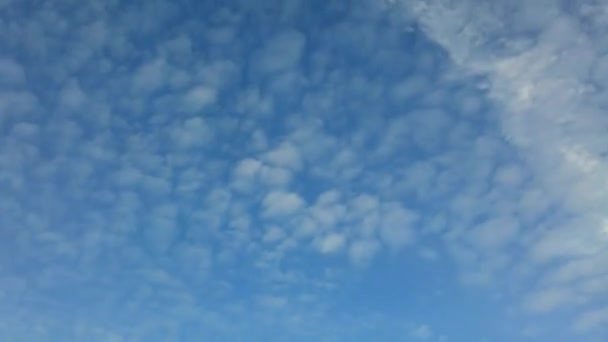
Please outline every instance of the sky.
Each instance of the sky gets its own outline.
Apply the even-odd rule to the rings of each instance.
[[[545,341],[608,341],[608,6],[605,1],[505,0],[230,0],[224,1],[0,0],[0,341],[388,341],[457,342]]]

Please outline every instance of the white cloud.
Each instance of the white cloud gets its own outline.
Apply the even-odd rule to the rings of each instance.
[[[214,104],[217,98],[217,91],[213,88],[206,86],[196,86],[188,91],[183,98],[183,102],[186,109],[190,112],[198,112],[203,109],[210,105]]]
[[[194,117],[187,119],[181,123],[177,123],[169,128],[169,135],[172,142],[179,148],[191,148],[204,146],[211,139],[212,132],[205,121],[199,117]]]
[[[561,307],[568,305],[580,303],[584,302],[584,298],[577,294],[572,292],[572,290],[564,287],[565,288],[555,288],[543,289],[530,295],[524,299],[524,309],[530,312],[541,313],[549,312]]]
[[[261,295],[257,297],[257,299],[258,303],[262,306],[268,309],[280,309],[284,307],[288,304],[288,298],[272,295]]]
[[[606,215],[606,193],[608,185],[604,176],[607,162],[604,146],[608,146],[605,136],[606,122],[600,113],[603,105],[595,100],[604,96],[604,48],[606,28],[605,5],[576,3],[565,12],[558,1],[516,1],[508,6],[462,0],[453,2],[425,1],[404,5],[413,11],[423,31],[446,50],[455,65],[451,77],[484,76],[488,83],[480,84],[497,106],[498,123],[503,135],[517,154],[518,164],[501,161],[493,176],[493,182],[501,188],[491,198],[498,199],[506,192],[521,192],[516,215],[501,218],[491,226],[502,228],[494,230],[488,225],[475,227],[469,237],[474,245],[491,253],[510,241],[524,244],[530,253],[515,265],[540,275],[541,289],[525,296],[524,305],[529,311],[549,313],[590,300],[603,300],[605,294],[585,292],[585,284],[602,282],[595,274],[601,269],[606,254],[601,247],[604,241],[598,232]],[[496,148],[482,143],[478,152],[484,156],[496,155]],[[460,200],[458,208],[474,211],[478,198],[468,202]],[[505,214],[512,211],[506,202],[501,209]],[[477,104],[473,103],[468,111],[476,111]],[[592,277],[587,281],[577,281],[579,277]],[[524,185],[532,190],[517,190]]]
[[[252,89],[247,89],[239,93],[236,104],[236,109],[237,111],[247,115],[258,116],[265,116],[269,115],[273,113],[274,106],[274,102],[273,98],[261,92],[259,88],[250,88]]]
[[[263,241],[269,243],[273,243],[282,240],[285,236],[284,230],[277,226],[272,226],[268,227],[263,237]]]
[[[434,165],[429,161],[418,161],[406,167],[403,177],[403,181],[399,183],[403,188],[404,191],[412,192],[421,197],[430,194],[435,183],[435,179],[437,175],[437,171]]]
[[[507,188],[513,189],[514,188],[519,188],[525,179],[524,173],[520,166],[513,164],[499,166],[494,173],[494,178],[497,183]]]
[[[314,218],[320,227],[331,229],[335,227],[343,218],[346,212],[346,206],[339,204],[333,204],[331,205],[322,206],[316,205],[310,208],[308,214],[309,212],[310,217]]]
[[[130,167],[126,167],[116,172],[114,180],[121,186],[133,186],[137,184],[142,180],[143,176],[142,172],[136,168]]]
[[[203,64],[197,74],[198,77],[208,85],[218,89],[229,85],[237,79],[238,79],[240,71],[239,66],[230,60],[214,60]]]
[[[368,194],[363,194],[354,198],[351,202],[352,209],[356,215],[363,215],[370,212],[378,210],[379,204],[379,200],[375,197]]]
[[[26,91],[0,90],[0,113],[3,113],[0,123],[1,124],[5,122],[10,117],[21,114],[26,114],[32,112],[37,106],[39,102],[37,98],[31,93]]]
[[[299,151],[293,144],[289,143],[284,143],[276,148],[264,154],[263,159],[269,163],[276,166],[288,168],[295,170],[299,169],[302,164]]]
[[[266,165],[256,159],[250,158],[242,159],[234,170],[234,178],[233,186],[241,191],[250,191],[257,185],[261,184],[270,187],[276,187],[280,188],[289,184],[292,179],[292,174],[290,170],[280,167],[275,167]]]
[[[184,193],[190,193],[194,192],[198,190],[203,186],[205,179],[204,173],[202,171],[192,167],[187,169],[183,171],[179,174],[176,186],[176,191]]]
[[[509,217],[502,217],[489,219],[475,226],[469,234],[470,241],[476,246],[483,250],[495,251],[498,249],[503,248],[515,239],[519,231],[519,223],[515,220]]]
[[[378,242],[371,240],[356,240],[351,243],[349,247],[348,253],[350,260],[354,265],[359,266],[364,266],[371,262],[375,255],[380,249],[380,245]]]
[[[435,261],[439,259],[439,255],[437,251],[433,249],[429,248],[423,248],[419,253],[420,257],[426,260],[431,261]]]
[[[190,244],[181,244],[176,246],[175,251],[177,261],[179,267],[184,269],[189,276],[199,279],[205,278],[213,264],[212,254],[209,249],[203,246]]]
[[[40,130],[39,126],[35,124],[27,122],[20,122],[13,125],[10,130],[10,136],[14,137],[21,140],[27,141],[31,141],[39,136]]]
[[[310,237],[314,235],[318,232],[320,228],[315,220],[309,217],[304,216],[297,218],[294,222],[295,227],[296,227],[295,231],[295,235],[299,238],[306,238]]]
[[[101,20],[97,20],[89,24],[84,27],[79,31],[82,41],[82,43],[93,49],[98,49],[102,47],[106,44],[108,37],[108,28],[106,24],[103,19]]]
[[[331,205],[338,202],[341,198],[341,194],[339,191],[335,190],[330,190],[322,193],[318,196],[315,205],[319,206],[323,207],[321,206]]]
[[[168,72],[166,62],[162,59],[155,59],[144,64],[139,67],[134,76],[132,82],[132,88],[137,92],[150,92],[158,89],[164,85]]]
[[[598,252],[600,247],[600,241],[596,239],[598,234],[591,234],[587,231],[580,232],[567,227],[558,227],[558,228],[547,231],[533,244],[530,251],[532,260],[539,263],[545,263],[553,260],[562,258],[581,257],[592,255]]]
[[[601,273],[601,274],[581,280],[578,285],[580,287],[581,293],[587,296],[599,298],[603,298],[604,296],[608,295],[608,275],[605,273]],[[600,265],[605,269],[606,265]],[[602,261],[605,262],[605,260]]]
[[[172,189],[172,184],[165,177],[149,176],[145,175],[142,179],[141,184],[141,189],[148,195],[155,196],[158,198],[169,195]]]
[[[171,55],[175,55],[179,56],[183,58],[191,57],[191,53],[193,52],[193,45],[192,41],[188,35],[182,33],[178,35],[174,38],[167,41],[163,46],[163,52],[166,52]]]
[[[408,123],[412,128],[410,135],[410,138],[421,150],[430,152],[435,151],[440,147],[445,146],[445,136],[443,132],[448,131],[452,125],[453,120],[444,110],[435,108],[416,111],[410,114]]]
[[[380,229],[380,235],[384,243],[394,250],[400,249],[414,241],[415,234],[413,229],[413,225],[417,219],[417,215],[414,213],[404,208],[399,204],[393,203],[385,204],[385,207],[381,216],[382,221]]]
[[[432,338],[433,334],[432,329],[427,325],[423,324],[415,328],[411,333],[412,336],[417,339],[424,340],[428,340]]]
[[[280,217],[289,216],[301,210],[306,205],[305,201],[298,195],[299,194],[281,191],[272,191],[265,196],[262,202],[263,208],[263,215],[266,217]]]
[[[254,150],[255,151],[259,151],[264,150],[268,148],[268,140],[266,134],[262,131],[258,129],[252,133],[251,140],[252,146]]]
[[[260,171],[259,178],[261,182],[269,186],[273,186],[282,187],[288,185],[292,179],[292,175],[291,171],[280,167],[273,167],[263,166]]]
[[[331,233],[319,239],[317,246],[320,252],[324,254],[328,254],[335,253],[343,249],[346,243],[346,238],[343,234],[337,233]]]
[[[262,166],[261,162],[255,159],[248,158],[239,162],[235,169],[235,174],[241,177],[252,178],[258,173]]]
[[[590,331],[598,328],[605,327],[608,323],[608,308],[602,308],[600,309],[592,310],[585,312],[579,316],[574,325],[574,330],[581,333]]]
[[[232,42],[237,34],[237,28],[235,25],[227,24],[228,25],[211,27],[205,32],[205,36],[211,41],[209,42],[220,45],[228,44]]]
[[[427,76],[422,74],[415,74],[414,76],[408,77],[394,85],[391,90],[391,96],[397,101],[405,103],[425,93],[430,87],[431,83]]]
[[[301,32],[294,30],[287,30],[277,34],[269,39],[262,49],[258,51],[255,60],[255,67],[262,72],[274,72],[283,71],[295,67],[300,60],[302,54],[306,43],[306,38]]]
[[[585,279],[586,281],[590,280],[596,280],[596,277],[608,272],[608,256],[601,253],[577,258],[567,261],[556,267],[547,273],[542,281],[543,283],[550,284],[566,284],[576,282]]]
[[[60,103],[64,106],[71,109],[77,109],[86,103],[87,99],[86,95],[81,88],[77,80],[73,79],[69,81],[61,91],[60,98]]]

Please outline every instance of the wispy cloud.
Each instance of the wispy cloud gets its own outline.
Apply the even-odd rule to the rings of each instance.
[[[604,49],[607,7],[596,2],[575,4],[566,8],[558,1],[526,2],[491,6],[474,1],[426,1],[409,7],[415,12],[424,31],[445,49],[457,66],[454,74],[476,74],[488,77],[487,92],[501,107],[496,116],[505,138],[514,146],[533,173],[536,183],[544,189],[546,198],[539,200],[553,203],[552,219],[545,218],[546,224],[536,221],[534,229],[527,224],[522,231],[511,230],[510,237],[525,242],[525,257],[519,261],[522,265],[542,263],[543,267],[535,266],[536,272],[547,272],[547,276],[541,276],[541,288],[529,296],[525,305],[534,311],[549,311],[562,306],[579,306],[590,301],[605,303],[604,295],[586,293],[581,282],[574,282],[567,285],[556,281],[556,274],[576,273],[576,278],[597,277],[596,268],[606,269],[605,256],[602,247],[606,239],[599,234],[605,214],[607,180],[605,176],[607,140],[601,132],[607,126],[599,99],[604,96],[603,64],[606,58]],[[507,174],[503,173],[500,178],[511,183]],[[539,205],[528,201],[527,207]],[[595,263],[592,271],[587,263]]]

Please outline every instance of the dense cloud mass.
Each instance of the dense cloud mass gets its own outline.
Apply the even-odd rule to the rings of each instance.
[[[608,9],[603,2],[447,0],[213,1],[71,1],[0,0],[0,340],[13,341],[374,341],[605,341],[608,333]]]

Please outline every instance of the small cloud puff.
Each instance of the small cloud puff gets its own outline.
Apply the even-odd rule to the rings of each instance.
[[[343,249],[346,243],[346,238],[343,234],[337,233],[331,233],[319,239],[318,244],[317,242],[317,247],[320,252],[324,254],[330,254],[335,253]]]
[[[263,212],[263,217],[274,218],[278,218],[293,215],[305,207],[306,203],[298,194],[284,191],[272,191],[265,196],[262,202]]]
[[[254,58],[254,65],[260,72],[271,73],[288,70],[295,67],[300,61],[306,42],[306,38],[301,32],[294,30],[287,30],[276,34],[268,40],[264,46],[257,52]]]
[[[215,103],[217,98],[217,93],[216,89],[206,86],[197,86],[187,91],[187,92],[183,97],[183,104],[185,109],[189,112],[198,112],[204,108]]]

